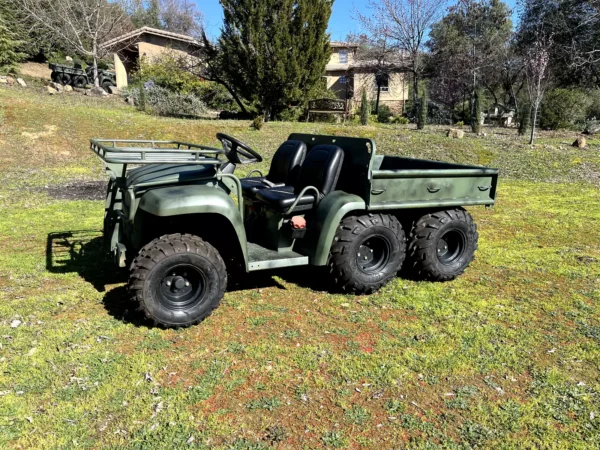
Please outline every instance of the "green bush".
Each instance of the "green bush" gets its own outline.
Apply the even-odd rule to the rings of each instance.
[[[251,125],[252,127],[253,128],[258,131],[261,130],[264,124],[264,121],[263,116],[258,116],[254,118]]]
[[[587,92],[590,103],[587,114],[587,119],[592,119],[596,120],[600,119],[600,89],[595,89]]]
[[[363,89],[361,96],[360,115],[360,121],[361,125],[367,125],[369,120],[370,110],[369,103],[367,97],[366,89]]]
[[[401,125],[409,124],[410,122],[408,118],[400,115],[396,115],[394,116],[390,116],[388,119],[388,123],[393,124],[403,124]]]
[[[377,121],[380,123],[389,123],[389,118],[393,116],[388,105],[382,104],[380,102],[377,114]]]
[[[539,126],[544,129],[551,129],[572,128],[585,122],[589,110],[593,103],[593,99],[582,90],[566,89],[554,89],[545,95],[541,106]]]
[[[464,125],[464,121],[458,121],[456,124],[457,127],[463,127]]]
[[[291,107],[282,111],[278,116],[277,120],[283,121],[294,122],[299,121],[302,116],[306,117],[305,116],[305,109],[299,106],[295,107]]]
[[[206,110],[206,105],[197,97],[192,94],[187,94],[174,92],[166,88],[156,85],[151,82],[147,82],[137,87],[133,87],[124,92],[124,95],[133,97],[136,105],[143,110],[148,110],[162,116],[197,116]]]

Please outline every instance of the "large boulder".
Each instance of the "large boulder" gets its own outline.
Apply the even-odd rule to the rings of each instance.
[[[47,88],[46,89],[48,94],[51,95],[59,94],[60,92],[53,87],[54,86],[49,85],[45,87]]]
[[[100,87],[94,87],[86,91],[86,95],[98,97],[103,97],[108,95],[104,89]]]
[[[585,137],[583,136],[578,136],[576,140],[573,142],[572,146],[578,148],[582,148],[580,149],[586,148],[587,142]]]
[[[64,87],[64,91],[67,92],[71,92],[75,89],[70,85],[65,85]]]
[[[8,83],[7,78],[6,76],[0,76],[0,84],[6,84]]]
[[[120,93],[118,88],[115,86],[111,86],[113,85],[107,87],[107,89],[109,94],[118,94]]]
[[[587,124],[585,130],[584,129],[584,134],[593,135],[597,133],[600,133],[600,121],[592,121]]]
[[[465,132],[461,130],[457,129],[449,129],[447,132],[447,137],[451,138],[460,139],[464,138],[465,134]]]

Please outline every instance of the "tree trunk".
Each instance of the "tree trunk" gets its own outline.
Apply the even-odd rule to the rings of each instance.
[[[375,114],[378,114],[379,110],[380,95],[381,87],[379,83],[377,85],[377,92],[375,110]]]
[[[537,120],[538,108],[539,104],[537,101],[534,107],[534,108],[531,126],[531,131],[529,143],[530,145],[533,144],[535,136],[536,120]]]
[[[93,42],[93,74],[94,78],[93,83],[95,87],[99,87],[100,86],[98,73],[98,62],[97,43],[95,39]]]

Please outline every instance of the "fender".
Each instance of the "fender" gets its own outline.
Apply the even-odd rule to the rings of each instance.
[[[227,193],[217,186],[212,185],[183,185],[148,190],[141,198],[139,202],[139,208],[158,217],[176,216],[190,214],[212,213],[221,215],[229,221],[234,229],[243,254],[245,264],[247,264],[247,241],[242,217],[235,203]]]
[[[366,203],[361,197],[341,191],[335,191],[324,197],[324,198],[319,204],[315,213],[313,225],[311,227],[316,237],[316,241],[313,248],[308,250],[309,256],[313,265],[320,266],[326,265],[333,240],[338,226],[344,216],[353,211],[362,211],[366,210]]]

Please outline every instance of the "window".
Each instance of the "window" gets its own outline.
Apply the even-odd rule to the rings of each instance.
[[[345,76],[340,76],[339,80],[338,80],[340,84],[347,84],[348,80],[349,79]]]
[[[346,50],[340,50],[338,54],[339,54],[339,63],[342,64],[347,64],[348,62],[348,51]]]
[[[381,93],[382,92],[389,92],[389,78],[388,74],[383,74],[379,75],[376,75],[375,80],[375,88],[377,91],[378,82],[379,84]]]

